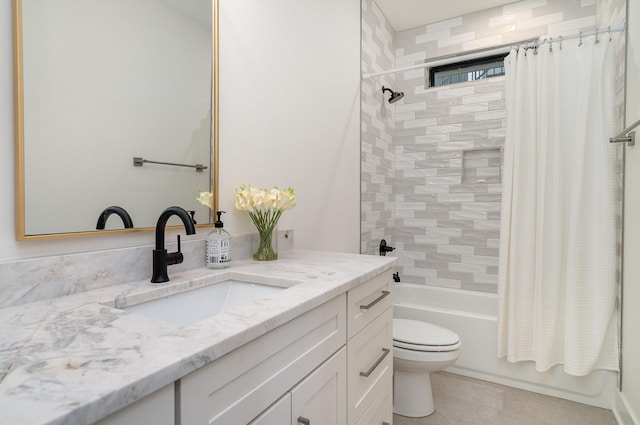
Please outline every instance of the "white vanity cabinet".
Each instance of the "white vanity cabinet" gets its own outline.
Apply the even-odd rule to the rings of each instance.
[[[343,294],[235,350],[206,366],[188,375],[179,381],[179,411],[180,425],[231,425],[248,424],[254,421],[259,424],[268,424],[275,420],[279,424],[291,424],[292,411],[305,418],[318,411],[346,410],[346,383],[344,346],[346,341],[346,296]],[[277,416],[283,408],[274,409],[262,418],[258,416],[275,402],[287,404],[286,395],[289,391],[291,408],[287,421]],[[342,407],[326,406],[331,403],[343,403]],[[332,422],[328,420],[326,424],[344,425],[344,422]]]
[[[348,307],[348,333],[349,339],[347,344],[348,378],[348,425],[380,425],[392,423],[393,340],[392,331],[393,322],[392,317],[392,271],[388,271],[349,291],[347,295]]]
[[[140,400],[109,416],[95,423],[94,425],[120,425],[143,424],[147,423],[157,425],[174,425],[175,412],[174,409],[175,403],[174,384],[172,383]]]
[[[391,424],[392,418],[392,271],[390,270],[349,291],[254,340],[181,379],[176,385],[177,399],[176,425],[371,425]]]

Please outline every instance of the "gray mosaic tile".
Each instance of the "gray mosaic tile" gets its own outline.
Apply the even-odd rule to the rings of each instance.
[[[448,219],[449,213],[449,211],[445,210],[441,210],[443,211],[419,211],[414,214],[418,218],[425,218],[444,219]]]
[[[466,229],[475,229],[474,220],[437,220],[437,226],[445,228]],[[480,221],[482,220],[477,220]]]
[[[450,114],[444,115],[439,117],[437,121],[438,125],[442,125],[455,123],[459,123],[474,122],[476,119],[475,113],[463,113],[459,114]],[[464,124],[463,127],[464,129]]]
[[[494,248],[476,248],[474,253],[475,254],[473,255],[498,257],[499,251],[498,249]]]
[[[436,271],[441,271],[439,272],[447,271],[448,269],[448,262],[439,262],[433,261],[427,260],[429,261],[416,261],[415,266]]]
[[[487,241],[487,237],[479,236],[475,236],[465,235],[460,237],[453,237],[449,238],[449,244],[460,245],[464,245],[478,247],[482,248],[486,246]]]
[[[464,122],[462,125],[464,132],[470,131],[485,130],[492,129],[503,128],[503,119],[486,119],[488,120],[483,120],[472,122]]]
[[[471,283],[474,279],[474,274],[470,273],[459,272],[447,271],[438,271],[437,273],[437,277],[440,278],[450,279],[462,281],[471,281]]]
[[[487,139],[489,135],[488,131],[484,130],[478,130],[474,131],[465,131],[453,132],[449,133],[450,139],[455,141],[470,140],[483,139]]]

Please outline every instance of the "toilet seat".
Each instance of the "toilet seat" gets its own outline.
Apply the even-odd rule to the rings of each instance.
[[[459,349],[461,342],[459,336],[454,332],[448,329],[426,322],[414,320],[402,319],[393,318],[393,343],[394,347],[415,351],[432,352],[440,352],[453,351]]]

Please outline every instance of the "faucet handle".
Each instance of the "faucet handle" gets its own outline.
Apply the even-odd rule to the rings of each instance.
[[[195,215],[196,211],[192,210],[188,210],[190,211],[187,211],[190,215],[193,223],[194,225],[198,223],[197,222],[195,218]]]
[[[177,235],[177,251],[175,252],[166,254],[166,259],[167,265],[173,265],[182,263],[184,258],[183,254],[181,252],[181,242],[180,235]]]
[[[379,252],[380,256],[386,256],[386,252],[391,252],[396,249],[395,248],[388,245],[385,239],[382,239],[379,246]]]

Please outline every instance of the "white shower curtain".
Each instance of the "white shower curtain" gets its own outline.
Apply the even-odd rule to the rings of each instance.
[[[616,149],[607,142],[614,132],[613,43],[602,41],[596,45],[592,37],[581,44],[564,42],[562,48],[555,42],[551,53],[548,45],[541,46],[536,54],[531,50],[512,51],[505,60],[506,76],[507,131],[505,144],[499,275],[499,357],[507,356],[508,361],[534,361],[537,370],[543,371],[562,363],[566,373],[582,376],[595,369],[618,369],[616,294],[617,257],[616,252],[616,220],[617,200],[615,168]]]

